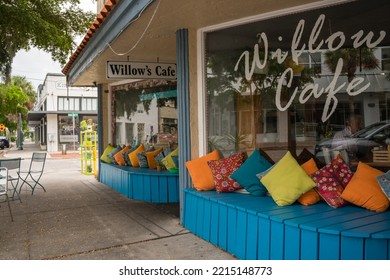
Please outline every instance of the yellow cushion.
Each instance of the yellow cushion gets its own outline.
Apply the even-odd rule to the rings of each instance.
[[[133,167],[139,167],[139,162],[137,156],[138,153],[145,151],[145,148],[143,144],[140,144],[138,148],[136,148],[133,152],[129,153],[128,157],[129,157],[130,160]]]
[[[365,208],[373,211],[380,212],[386,211],[390,204],[389,200],[380,187],[376,177],[382,175],[383,172],[372,167],[362,162],[359,161],[357,169],[355,173],[350,181],[345,188],[341,196],[345,200],[354,204]]]
[[[100,160],[106,163],[112,163],[111,159],[107,156],[110,153],[116,148],[110,144],[108,144],[103,153],[101,157],[100,156]]]
[[[123,166],[127,165],[126,164],[126,163],[123,157],[123,153],[127,151],[131,148],[131,146],[127,146],[125,147],[120,151],[113,156],[118,165]]]
[[[149,168],[153,168],[155,169],[157,168],[157,164],[155,158],[155,157],[163,151],[162,147],[161,149],[156,150],[148,152],[146,152],[146,155]]]
[[[282,206],[291,205],[304,193],[313,188],[316,184],[294,158],[289,151],[288,151],[261,180],[261,181],[271,195],[277,205]]]
[[[308,205],[312,205],[320,201],[321,199],[320,195],[316,192],[314,188],[312,189],[311,189],[307,192],[303,194],[298,198],[298,202],[303,205],[308,206]],[[312,157],[311,159],[301,165],[301,166],[309,176],[315,173],[318,169],[317,165],[314,159]]]
[[[172,158],[172,156],[178,156],[178,148],[177,148],[174,150],[161,160],[162,164],[163,163],[167,170],[171,169],[172,168],[177,168]]]
[[[207,162],[211,160],[219,160],[220,156],[217,150],[216,150],[197,159],[192,160],[185,163],[193,183],[194,187],[198,190],[210,190],[215,189],[214,178],[211,170]]]

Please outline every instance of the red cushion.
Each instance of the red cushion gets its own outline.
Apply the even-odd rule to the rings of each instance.
[[[311,176],[316,183],[316,189],[322,198],[331,206],[335,208],[338,208],[346,205],[348,203],[341,196],[344,189],[351,179],[353,175],[353,173],[343,159],[338,155],[332,162],[327,165],[316,172]]]
[[[224,159],[214,160],[208,161],[208,165],[209,165],[213,175],[215,186],[217,192],[233,192],[237,190],[243,188],[233,179],[229,176],[235,171],[242,165],[246,158],[246,154],[244,152],[242,153],[236,154]]]

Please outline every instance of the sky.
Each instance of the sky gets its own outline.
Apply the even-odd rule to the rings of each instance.
[[[33,86],[34,90],[37,90],[38,86],[43,83],[47,73],[62,73],[62,69],[61,65],[57,62],[53,61],[50,54],[36,48],[32,48],[31,50],[27,52],[23,50],[19,51],[16,55],[13,62],[12,67],[12,76],[18,75],[19,76],[24,76]],[[89,11],[96,12],[96,3],[92,0],[82,0],[80,5],[84,10]],[[80,37],[79,41],[75,40],[78,44],[81,39]]]

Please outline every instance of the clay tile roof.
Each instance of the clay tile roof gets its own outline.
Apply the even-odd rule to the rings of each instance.
[[[83,50],[95,33],[100,27],[110,13],[115,7],[120,0],[108,0],[100,12],[97,16],[95,20],[91,25],[89,29],[86,33],[81,43],[80,44],[70,57],[67,63],[62,70],[63,74],[67,75],[69,71],[73,64],[76,60],[79,55]]]

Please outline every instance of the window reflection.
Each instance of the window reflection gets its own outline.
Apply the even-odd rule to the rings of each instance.
[[[127,145],[136,145],[140,143],[165,147],[177,145],[177,129],[178,123],[177,114],[177,98],[176,83],[167,81],[145,81],[125,85],[113,88],[113,96],[115,107],[115,134],[116,144]]]
[[[388,2],[381,0],[374,0],[368,4],[364,1],[356,1],[329,7],[241,25],[206,33],[206,67],[208,143],[209,150],[218,149],[225,155],[244,150],[252,150],[260,147],[268,151],[274,160],[278,160],[288,149],[295,155],[305,148],[323,157],[322,147],[333,149],[347,149],[350,161],[364,160],[369,162],[373,161],[373,150],[387,148],[389,134],[387,128],[375,134],[364,144],[357,143],[354,132],[371,126],[386,126],[389,118],[390,81],[389,74],[390,34],[385,33],[390,23],[384,11],[390,7]],[[345,136],[348,145],[331,145],[333,138],[352,126],[351,118],[359,118],[359,125],[349,134]],[[356,16],[357,11],[365,11],[359,14],[359,20]]]

